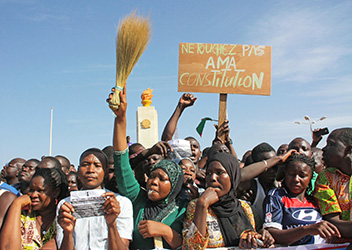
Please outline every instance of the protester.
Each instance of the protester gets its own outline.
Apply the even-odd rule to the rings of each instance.
[[[312,158],[314,159],[315,163],[315,172],[318,174],[324,171],[326,168],[325,164],[323,160],[323,150],[319,148],[315,147],[313,147],[312,150]]]
[[[315,197],[324,219],[335,225],[339,230],[343,239],[335,239],[335,242],[348,242],[352,241],[352,224],[351,213],[352,209],[351,190],[352,160],[352,130],[351,126],[346,128],[340,128],[331,132],[327,139],[327,143],[323,149],[323,159],[326,165],[326,170],[319,174],[317,178],[314,197]]]
[[[190,158],[182,158],[178,163],[180,166],[183,172],[184,178],[181,192],[179,196],[181,198],[189,200],[194,200],[192,199],[198,198],[199,194],[205,190],[203,189],[199,189],[195,183],[196,175],[196,167],[193,162]]]
[[[108,172],[104,181],[105,188],[106,188],[115,193],[119,193],[117,186],[114,168],[113,149],[113,147],[111,146],[106,146],[102,151],[104,152],[107,157],[108,161]]]
[[[58,155],[54,157],[60,162],[62,171],[63,171],[66,176],[67,176],[70,171],[71,167],[71,164],[68,158],[62,155]]]
[[[19,183],[13,185],[21,194],[26,194],[28,193],[29,185],[30,182],[37,166],[40,162],[39,160],[35,159],[32,159],[28,160],[23,164],[19,173],[18,176]]]
[[[261,239],[263,242],[263,247],[268,247],[272,245],[274,241],[270,234],[264,229],[259,233],[255,232],[255,224],[252,212],[248,204],[237,199],[235,193],[237,187],[240,181],[240,169],[238,161],[232,154],[221,152],[210,156],[207,162],[206,169],[206,180],[207,188],[200,198],[194,200],[189,203],[183,229],[183,249],[200,249],[222,247],[239,246],[245,248],[254,248],[258,247],[258,243],[256,239]]]
[[[68,190],[60,190],[62,177],[56,169],[44,169],[38,167],[35,172],[30,183],[30,188],[28,193],[17,198],[12,204],[9,210],[1,232],[1,249],[5,250],[6,249],[12,250],[21,249],[56,249],[55,238],[56,231],[55,222],[55,212],[57,199]]]
[[[105,216],[98,216],[79,218],[76,219],[73,215],[74,209],[71,203],[71,198],[67,197],[60,202],[57,207],[57,234],[56,238],[59,249],[127,249],[132,238],[133,223],[132,206],[131,202],[125,197],[105,189],[106,192],[102,195],[105,199],[103,206]],[[108,160],[106,156],[100,149],[94,148],[90,148],[83,152],[80,157],[78,172],[78,177],[82,186],[82,190],[103,189],[104,183],[104,179],[108,170]]]
[[[5,179],[7,184],[12,185],[13,185],[19,182],[18,178],[18,174],[23,164],[26,162],[25,159],[21,158],[14,158],[7,164],[5,169],[4,176]]]
[[[264,201],[265,211],[265,222],[263,227],[267,229],[272,235],[277,243],[283,245],[293,245],[316,244],[323,243],[330,240],[334,236],[340,236],[338,229],[332,224],[326,221],[323,221],[320,213],[313,201],[313,197],[309,195],[307,191],[310,187],[315,164],[313,159],[303,154],[297,154],[293,153],[285,162],[285,177],[281,187],[270,191]]]
[[[134,224],[133,241],[131,245],[131,249],[153,249],[155,246],[153,238],[161,238],[164,248],[168,248],[175,249],[181,246],[182,242],[181,232],[183,219],[187,204],[187,201],[178,199],[177,196],[182,188],[183,178],[182,170],[176,163],[166,159],[162,160],[154,165],[148,178],[146,185],[146,190],[142,189],[134,176],[129,162],[128,147],[125,139],[126,135],[126,110],[127,106],[126,93],[126,89],[120,92],[120,98],[121,102],[119,108],[112,111],[116,114],[113,139],[115,170],[119,192],[127,197],[133,202],[134,216]]]
[[[295,138],[289,143],[288,150],[293,149],[297,151],[298,153],[303,154],[304,154],[309,157],[312,157],[312,153],[311,146],[308,141],[300,137],[296,137],[298,138]]]
[[[277,150],[277,155],[281,155],[285,154],[288,150],[289,145],[287,144],[282,144],[282,146],[281,144]]]
[[[78,185],[78,173],[76,172],[71,171],[67,176],[68,187],[68,191],[70,192],[73,191],[77,191],[79,190]]]

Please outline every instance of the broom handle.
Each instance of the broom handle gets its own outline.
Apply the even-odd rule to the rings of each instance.
[[[155,248],[161,248],[162,250],[163,246],[162,237],[160,236],[156,237],[154,237],[154,244]]]

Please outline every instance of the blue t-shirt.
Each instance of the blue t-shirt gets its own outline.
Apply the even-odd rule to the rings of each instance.
[[[3,189],[11,192],[18,196],[20,196],[20,194],[18,190],[12,186],[6,183],[1,181],[0,184],[0,189]]]
[[[286,190],[285,188],[275,188],[277,189],[270,190],[268,194],[263,203],[265,212],[265,220],[263,228],[276,228],[281,230],[294,228],[302,226],[314,224],[322,220],[322,217],[317,207],[310,201],[305,198],[303,201],[291,196]],[[318,235],[314,236],[307,236],[291,244],[292,245],[315,244],[326,242]]]

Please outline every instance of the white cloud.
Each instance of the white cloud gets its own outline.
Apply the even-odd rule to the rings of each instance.
[[[350,2],[343,2],[333,7],[323,9],[309,8],[301,9],[300,6],[292,6],[289,8],[286,6],[279,6],[286,9],[282,11],[278,11],[277,6],[266,16],[265,21],[261,21],[256,29],[264,40],[266,45],[272,45],[273,77],[282,82],[289,81],[306,82],[321,76],[328,74],[331,68],[338,68],[342,63],[344,57],[352,55],[351,40],[351,35],[346,35],[346,31],[350,30],[351,17],[348,11],[352,6]]]
[[[37,22],[50,21],[64,21],[68,20],[68,17],[64,16],[58,16],[47,14],[38,14],[38,15],[31,17],[27,18],[31,21]]]

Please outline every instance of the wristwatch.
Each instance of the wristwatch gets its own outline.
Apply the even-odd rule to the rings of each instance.
[[[232,139],[229,139],[229,140],[225,142],[225,145],[229,146],[227,145],[232,145],[233,143]]]

